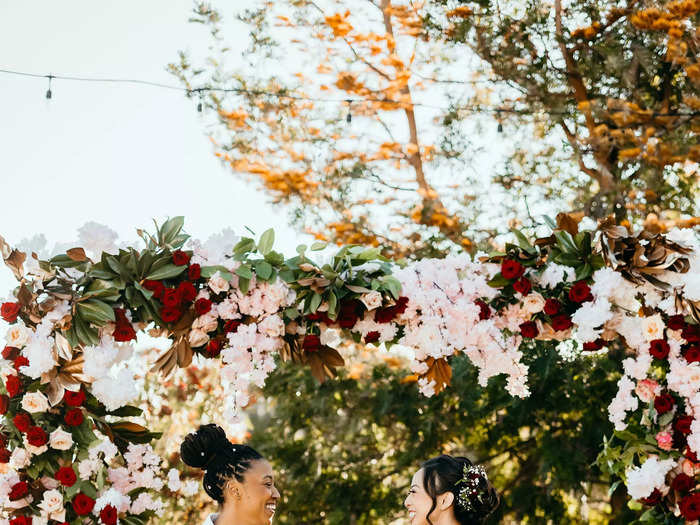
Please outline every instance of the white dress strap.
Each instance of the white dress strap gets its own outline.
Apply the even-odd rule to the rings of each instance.
[[[213,514],[208,516],[204,524],[205,525],[215,525],[216,519],[217,521],[218,516],[217,514]]]

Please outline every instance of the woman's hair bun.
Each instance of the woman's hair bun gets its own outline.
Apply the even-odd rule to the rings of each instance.
[[[201,425],[196,432],[188,434],[181,445],[180,452],[183,462],[189,466],[205,470],[212,462],[216,456],[225,452],[231,445],[227,438],[224,430],[216,424]]]

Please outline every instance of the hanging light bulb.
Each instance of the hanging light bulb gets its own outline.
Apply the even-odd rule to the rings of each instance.
[[[48,85],[48,89],[47,89],[45,97],[50,100],[52,97],[51,85],[51,81],[53,77],[52,75],[48,75],[48,81],[49,79]]]
[[[197,107],[197,111],[200,113],[204,112],[203,111],[203,97],[202,90],[200,89],[198,90],[199,96],[199,101]]]
[[[351,99],[347,99],[346,101],[348,104],[348,113],[346,117],[346,121],[348,124],[352,122],[351,105],[352,101]]]

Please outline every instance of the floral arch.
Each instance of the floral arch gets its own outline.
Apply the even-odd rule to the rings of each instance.
[[[191,363],[195,354],[220,366],[220,379],[227,392],[225,412],[231,421],[248,404],[251,385],[261,386],[279,358],[306,364],[320,381],[332,377],[345,360],[335,347],[342,337],[368,345],[399,344],[413,350],[410,376],[422,394],[431,396],[451,384],[450,356],[464,352],[478,368],[482,387],[493,376],[506,374],[509,395],[528,397],[527,368],[522,359],[534,339],[560,340],[559,350],[568,354],[605,353],[610,345],[625,345],[617,396],[610,401],[609,417],[617,430],[602,446],[601,463],[616,483],[623,482],[639,511],[689,521],[700,518],[698,483],[700,435],[700,241],[692,229],[635,233],[610,221],[580,223],[561,213],[547,237],[531,240],[518,231],[502,253],[455,256],[396,264],[382,257],[377,248],[343,246],[323,263],[315,263],[313,253],[326,245],[300,246],[290,259],[273,250],[274,232],[268,229],[259,239],[244,238],[230,250],[213,249],[183,234],[183,217],[170,218],[152,234],[139,231],[145,246],[104,253],[93,262],[80,247],[46,261],[12,248],[0,237],[2,257],[19,282],[12,299],[2,303],[1,316],[9,325],[2,355],[0,412],[0,524],[97,523],[144,524],[161,509],[160,495],[196,492],[198,486],[180,481],[176,471],[165,472],[150,443],[159,436],[127,419],[140,411],[128,404],[139,396],[134,369],[126,365],[139,329],[169,338],[172,344],[148,367],[166,375]]]

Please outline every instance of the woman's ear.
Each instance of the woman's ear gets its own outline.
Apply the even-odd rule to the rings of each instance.
[[[454,500],[454,495],[452,492],[448,491],[438,497],[438,504],[439,508],[443,511],[449,508],[453,504]]]
[[[235,479],[231,479],[226,482],[224,487],[224,491],[226,495],[235,500],[241,500],[241,490],[240,483]]]

